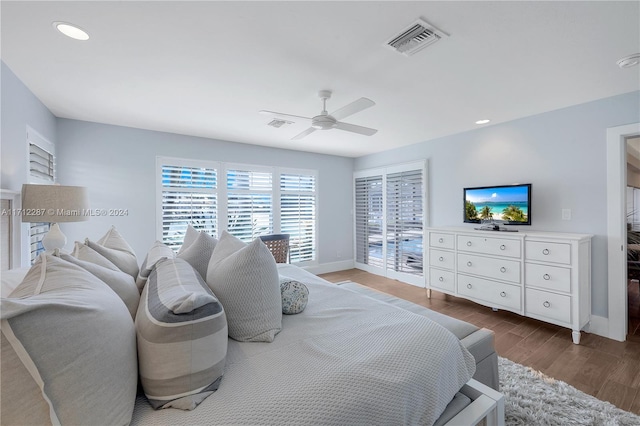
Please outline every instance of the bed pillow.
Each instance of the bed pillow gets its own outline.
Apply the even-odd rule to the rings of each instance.
[[[204,231],[201,231],[198,235],[195,241],[194,241],[183,251],[176,257],[186,260],[200,275],[205,280],[210,259],[218,240],[208,234]]]
[[[116,265],[101,254],[96,251],[87,245],[80,242],[76,241],[71,256],[72,256],[80,260],[87,261],[115,271],[121,271]]]
[[[225,307],[229,329],[229,337],[239,341],[272,342],[282,326],[282,306],[278,272],[275,260],[270,251],[259,238],[250,243],[246,244],[225,231],[223,231],[209,263],[207,274],[207,283]]]
[[[0,375],[2,424],[130,424],[137,392],[137,373],[136,340],[134,324],[125,306],[117,295],[95,276],[80,267],[48,254],[42,254],[10,297],[0,301],[1,338]]]
[[[302,312],[305,308],[308,302],[309,289],[304,284],[300,282],[287,277],[281,276],[280,279],[280,286],[282,302],[282,313],[290,315]]]
[[[227,323],[223,307],[200,276],[186,261],[177,258],[160,260],[149,276],[147,284],[144,288],[135,322],[136,326],[140,377],[144,392],[152,406],[157,409],[173,407],[188,410],[193,409],[208,396],[217,390],[222,378],[226,358],[228,339]]]
[[[179,250],[178,249],[178,254],[180,254],[190,246],[197,238],[200,233],[201,232],[197,230],[190,224],[189,223],[183,241],[183,242]]]
[[[176,253],[168,246],[159,241],[156,241],[147,253],[147,254],[141,266],[136,280],[136,284],[139,291],[141,293],[147,281],[149,275],[158,261],[164,258],[174,258]]]
[[[121,298],[131,315],[132,319],[135,318],[138,306],[140,296],[137,288],[131,276],[119,270],[114,270],[91,262],[78,259],[68,254],[61,253],[56,249],[55,255],[61,259],[83,268],[98,278],[105,283]]]
[[[121,270],[127,273],[136,279],[139,272],[138,262],[134,251],[113,225],[106,234],[96,242],[86,239],[85,244],[104,256],[113,263]]]

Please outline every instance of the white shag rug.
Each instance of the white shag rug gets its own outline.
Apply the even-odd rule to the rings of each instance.
[[[539,425],[550,426],[554,425],[633,426],[640,426],[640,416],[620,409],[608,402],[602,401],[579,390],[564,382],[556,380],[530,368],[501,357],[499,357],[500,390],[505,396],[505,409],[506,425]]]

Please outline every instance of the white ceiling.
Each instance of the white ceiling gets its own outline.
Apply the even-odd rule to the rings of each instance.
[[[619,69],[616,60],[640,51],[640,1],[502,2],[398,2],[186,2],[174,1],[152,2],[1,2],[1,58],[55,116],[254,144],[355,157],[477,128],[476,119],[491,118],[493,124],[640,89],[640,67]],[[309,125],[301,122],[275,129],[266,125],[271,119],[257,112],[264,109],[311,117],[319,113],[322,105],[316,95],[319,89],[331,89],[335,93],[328,103],[329,113],[363,96],[378,104],[343,121],[380,130],[370,138],[337,130],[319,131],[299,141],[289,140]],[[384,42],[420,17],[450,36],[408,58],[383,46]],[[66,21],[84,28],[92,37],[83,43],[63,36],[53,28],[52,21]]]

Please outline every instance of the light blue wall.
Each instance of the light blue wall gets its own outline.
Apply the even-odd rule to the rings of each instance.
[[[0,61],[0,91],[1,97],[0,112],[0,159],[0,188],[20,191],[22,184],[27,182],[28,177],[27,136],[27,126],[29,126],[55,145],[56,141],[56,117],[32,93],[9,68],[4,62]]]
[[[532,225],[529,229],[593,234],[592,251],[592,288],[593,314],[607,317],[607,251],[606,128],[640,121],[640,91],[622,95],[562,109],[480,129],[424,142],[355,159],[355,169],[360,170],[423,158],[428,159],[429,226],[463,226],[462,218],[463,198],[462,191],[463,187],[518,183],[532,183]],[[562,221],[561,211],[566,208],[572,209],[572,220]]]
[[[175,157],[259,165],[276,166],[319,170],[318,189],[319,193],[318,214],[318,259],[321,264],[343,261],[351,259],[353,250],[351,208],[352,198],[351,181],[354,160],[350,158],[301,152],[123,127],[65,119],[58,119],[58,177],[69,184],[85,185],[88,189],[92,208],[127,208],[130,214],[126,217],[97,217],[83,223],[65,224],[65,232],[70,238],[79,239],[86,237],[97,238],[112,224],[116,225],[140,257],[144,256],[156,238],[156,156]]]

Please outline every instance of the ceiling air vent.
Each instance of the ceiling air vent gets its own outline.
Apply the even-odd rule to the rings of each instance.
[[[438,29],[421,19],[419,19],[385,43],[386,46],[406,56],[412,55],[418,51],[438,41],[442,38],[448,36],[447,34]]]
[[[267,124],[275,128],[279,128],[283,126],[284,125],[292,124],[293,122],[285,120],[277,119],[273,119],[272,121]]]

